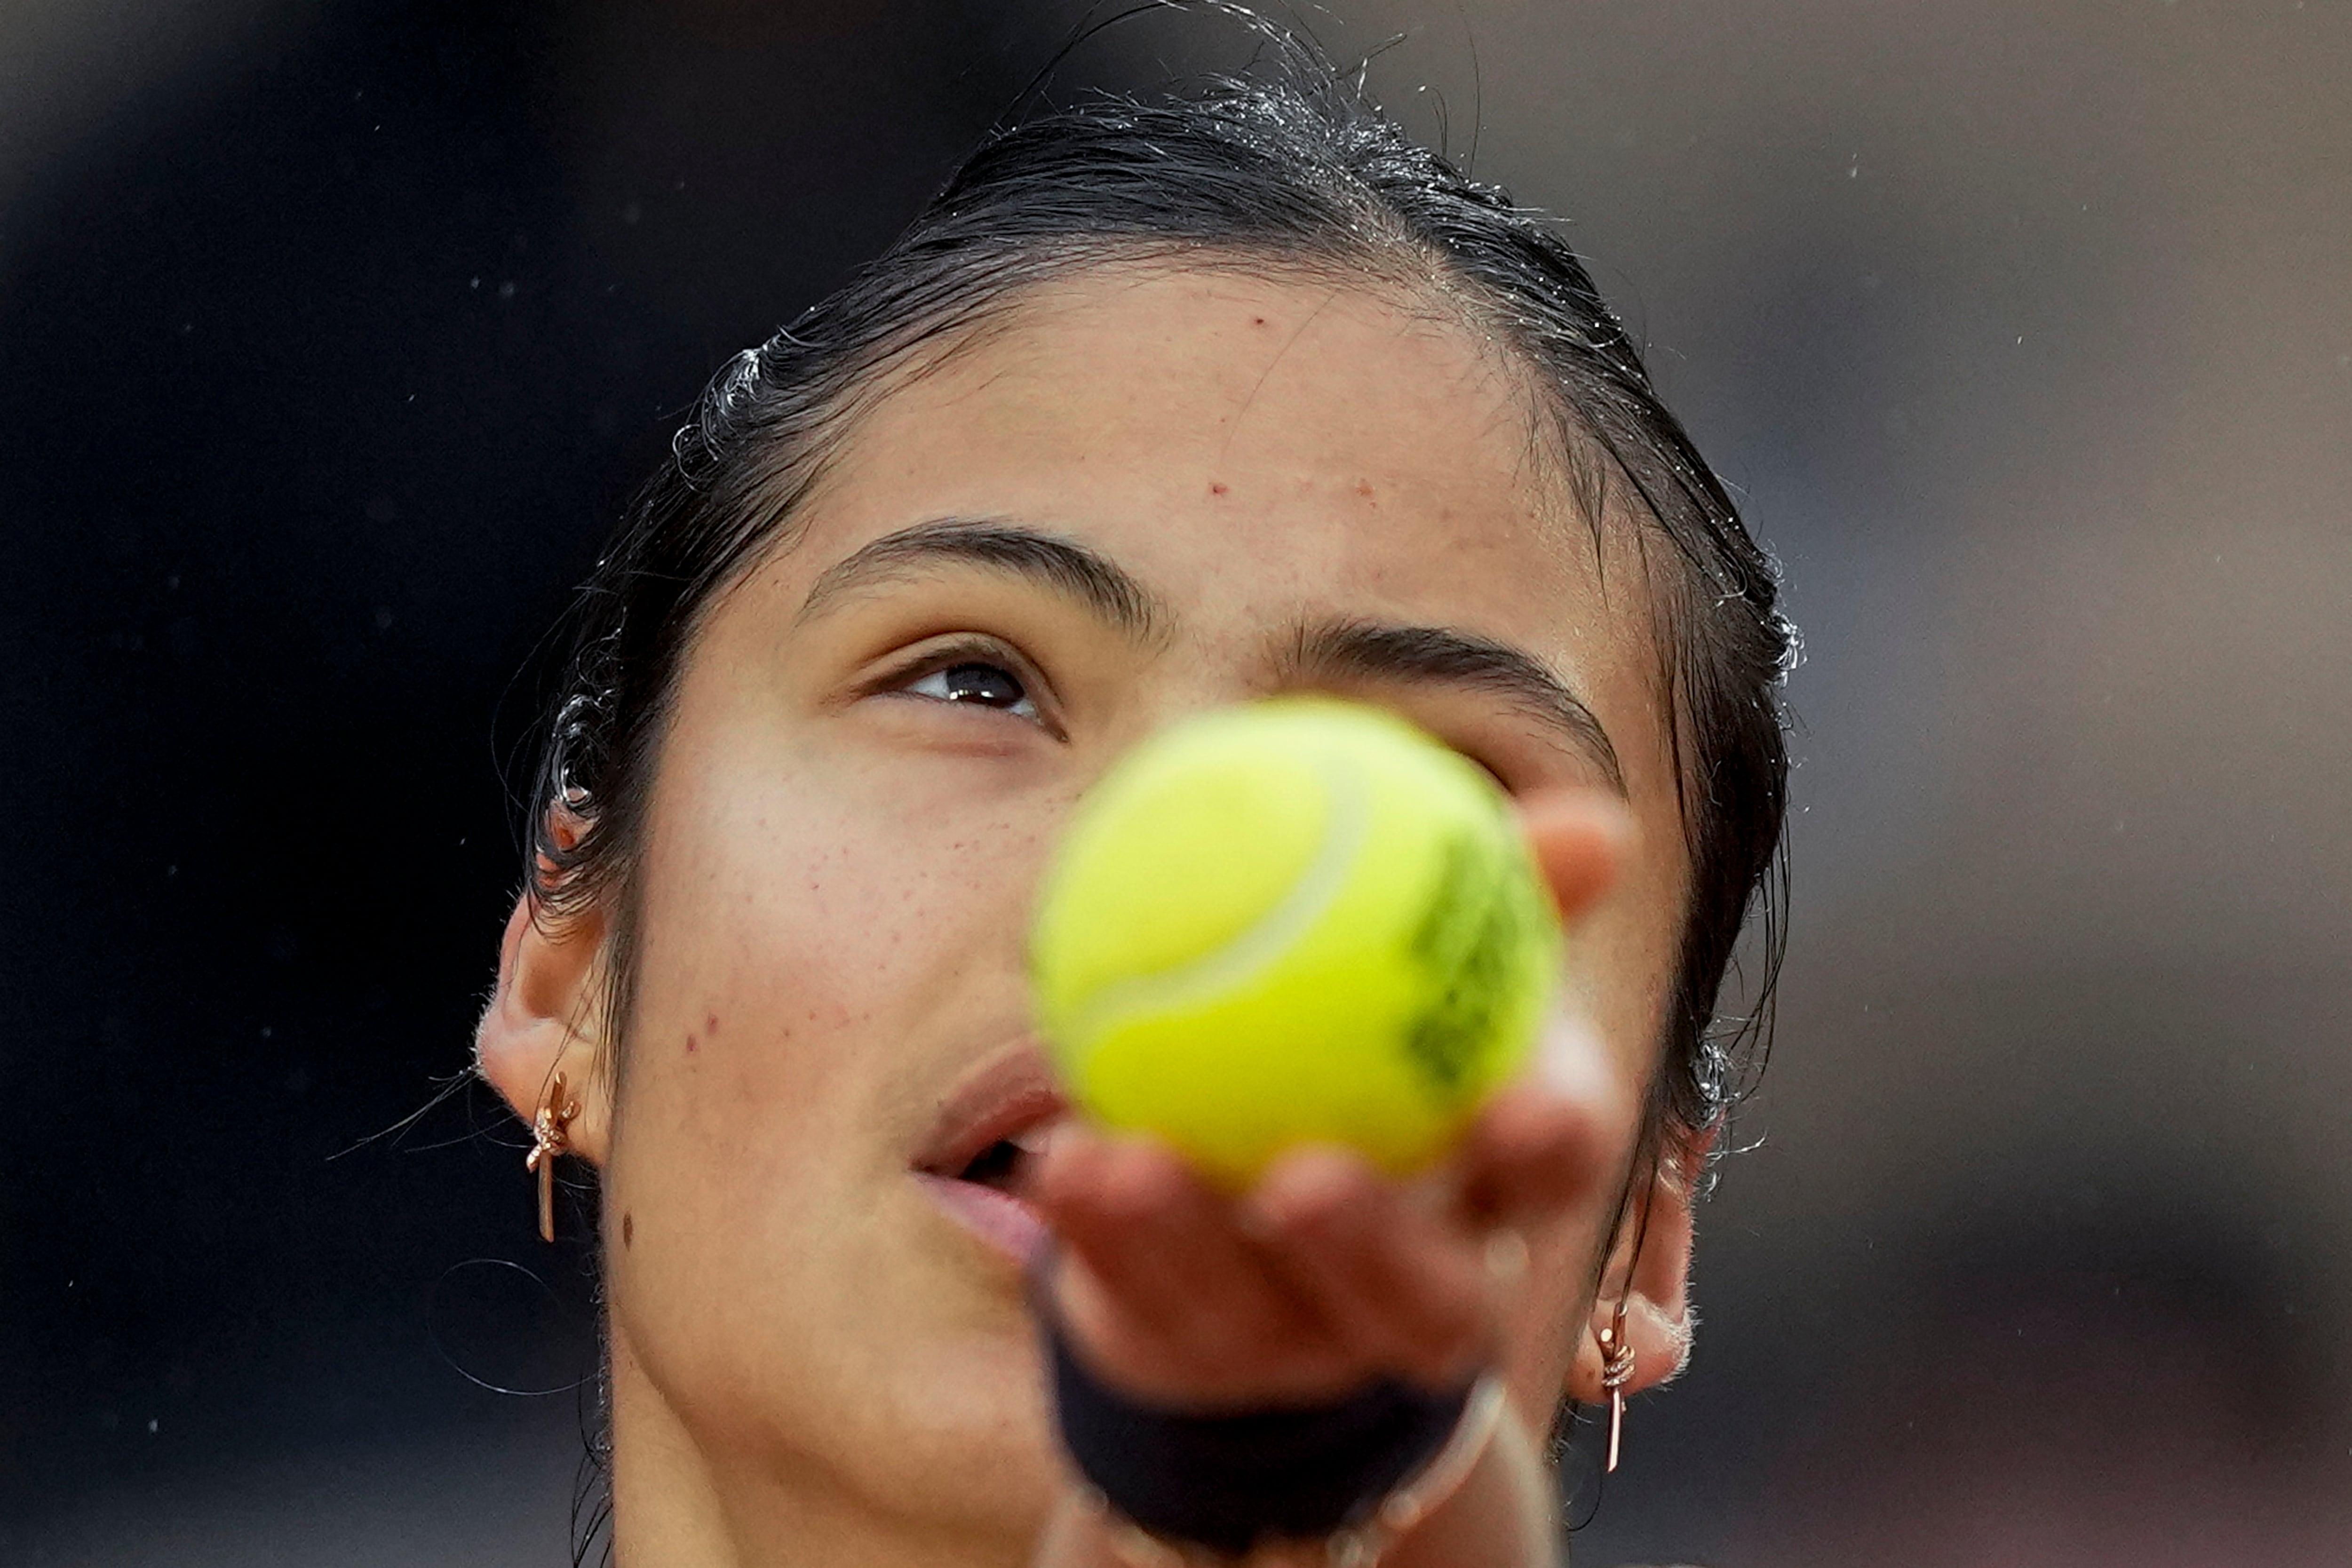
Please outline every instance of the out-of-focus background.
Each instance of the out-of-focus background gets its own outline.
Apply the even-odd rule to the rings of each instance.
[[[1796,678],[1795,921],[1775,1059],[1704,1222],[1699,1353],[1681,1386],[1633,1406],[1627,1462],[1574,1547],[1581,1564],[2343,1564],[2352,1545],[2352,6],[2340,0],[1335,1],[1307,15],[1335,55],[1381,54],[1370,80],[1396,110],[1528,200],[1561,211],[1680,408],[1783,560],[1811,654]],[[467,5],[401,0],[34,0],[0,8],[0,1550],[9,1564],[556,1564],[567,1562],[591,1293],[578,1252],[538,1247],[514,1129],[466,1093],[380,1139],[461,1068],[515,864],[500,768],[539,698],[526,662],[616,507],[709,373],[877,249],[1052,53],[1080,8],[1046,0]],[[1238,60],[1229,32],[1147,18],[1081,48],[1055,91]]]

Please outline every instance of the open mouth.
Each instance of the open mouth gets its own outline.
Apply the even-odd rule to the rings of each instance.
[[[1055,1124],[1067,1113],[1066,1101],[1034,1050],[1023,1050],[982,1066],[946,1098],[931,1132],[913,1163],[913,1174],[928,1197],[966,1230],[1025,1266],[1045,1245],[1045,1229],[1035,1212],[1022,1197],[1032,1167]]]
[[[952,1175],[953,1179],[1017,1196],[1023,1190],[1029,1163],[1043,1152],[1048,1129],[1044,1123],[1015,1135],[998,1139],[985,1147]]]

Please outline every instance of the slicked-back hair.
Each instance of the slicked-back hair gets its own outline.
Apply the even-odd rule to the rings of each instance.
[[[1160,102],[1106,98],[1034,114],[993,134],[890,247],[838,291],[722,370],[628,511],[572,609],[572,650],[529,798],[529,890],[540,919],[560,921],[593,901],[609,910],[616,955],[607,1008],[624,1028],[632,999],[633,868],[675,685],[698,621],[719,593],[767,552],[791,543],[798,509],[858,420],[906,373],[958,346],[1043,287],[1097,268],[1138,262],[1313,278],[1377,289],[1453,315],[1523,373],[1547,447],[1592,527],[1629,526],[1646,563],[1693,883],[1659,1068],[1652,1089],[1650,1131],[1713,1127],[1760,1065],[1786,889],[1780,857],[1788,764],[1778,689],[1797,645],[1776,605],[1777,573],[1678,422],[1660,403],[1634,345],[1550,220],[1420,146],[1334,73],[1291,59],[1276,81],[1222,79]],[[1762,972],[1742,1016],[1717,1020],[1717,994],[1750,911],[1760,912]]]

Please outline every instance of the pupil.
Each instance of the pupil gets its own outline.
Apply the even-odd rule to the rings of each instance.
[[[1018,681],[1003,668],[981,663],[969,663],[952,667],[944,673],[949,700],[956,701],[975,701],[1008,707],[1019,702],[1024,694]]]

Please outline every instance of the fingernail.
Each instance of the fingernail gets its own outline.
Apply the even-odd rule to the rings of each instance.
[[[1074,1117],[1066,1114],[1015,1138],[1013,1142],[1034,1158],[1043,1158],[1052,1154],[1057,1147],[1065,1146],[1082,1135],[1082,1130]]]
[[[1605,1057],[1602,1042],[1596,1029],[1581,1014],[1556,1014],[1538,1042],[1535,1077],[1548,1089],[1565,1098],[1580,1098],[1593,1092]]]

